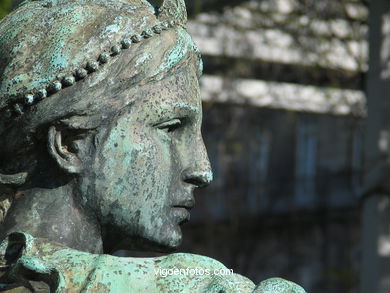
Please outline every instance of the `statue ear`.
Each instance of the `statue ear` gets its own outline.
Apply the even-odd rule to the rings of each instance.
[[[60,168],[68,173],[73,174],[80,174],[83,169],[82,163],[77,154],[70,152],[68,146],[62,144],[62,133],[59,129],[58,131],[55,126],[50,126],[48,133],[48,149],[50,154],[54,159],[57,163]]]

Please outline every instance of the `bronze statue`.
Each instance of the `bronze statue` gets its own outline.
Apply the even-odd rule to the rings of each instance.
[[[226,268],[216,261],[205,257],[187,254],[174,254],[157,258],[119,258],[107,254],[119,249],[136,250],[171,251],[180,245],[182,237],[180,225],[189,220],[189,211],[194,205],[193,190],[211,183],[212,173],[200,131],[202,114],[198,80],[202,71],[200,53],[185,29],[187,18],[183,0],[166,0],[160,8],[144,0],[28,0],[0,22],[0,178],[2,235],[1,254],[2,273],[0,289],[30,292],[142,292],[295,292],[304,292],[301,288],[285,280],[273,279],[256,286],[244,277],[235,274],[224,276],[215,273]]]

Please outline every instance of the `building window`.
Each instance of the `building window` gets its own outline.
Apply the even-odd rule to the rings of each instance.
[[[364,138],[363,133],[361,129],[357,129],[353,132],[352,147],[352,154],[351,163],[352,175],[351,179],[352,189],[355,195],[360,195],[362,191],[363,179],[363,158]]]
[[[312,117],[303,117],[299,119],[297,126],[296,151],[295,178],[295,200],[297,205],[302,206],[310,205],[315,201],[316,187],[316,179],[317,133],[317,123]]]
[[[205,138],[207,149],[208,154],[213,174],[213,185],[212,183],[208,191],[212,194],[206,197],[207,206],[209,214],[215,219],[222,219],[227,216],[226,201],[226,191],[225,193],[226,184],[224,176],[224,155],[222,146],[223,146],[224,141],[220,131],[213,129],[209,129]]]
[[[249,199],[248,205],[250,210],[254,212],[258,212],[260,208],[267,208],[267,198],[266,191],[268,172],[270,152],[271,138],[271,133],[268,131],[262,131],[260,130],[256,132],[251,148],[249,158],[250,160],[249,164],[250,168],[249,177],[248,199]]]
[[[259,170],[259,175],[258,177],[261,184],[265,184],[268,174],[269,155],[270,147],[270,134],[268,131],[264,131],[261,135],[259,141],[259,154],[257,159],[257,163]]]
[[[207,143],[207,150],[213,174],[213,183],[214,187],[218,187],[223,186],[223,181],[221,169],[221,155],[222,157],[221,151],[222,151],[220,147],[221,143],[221,139],[219,133],[215,131],[214,131],[206,138],[208,138]]]

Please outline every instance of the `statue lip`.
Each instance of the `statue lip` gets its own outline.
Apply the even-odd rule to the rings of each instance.
[[[183,208],[189,210],[191,210],[195,205],[195,201],[194,197],[189,195],[187,198],[172,205],[172,208]]]
[[[194,206],[188,207],[190,206],[174,206],[170,209],[172,210],[172,214],[176,222],[180,225],[181,225],[189,221],[190,219],[190,209]]]
[[[193,201],[191,202],[187,202],[185,203],[172,206],[172,208],[183,208],[187,210],[191,210],[194,206],[195,205]]]
[[[176,200],[172,203],[171,208],[172,215],[176,223],[180,225],[184,224],[190,220],[190,211],[195,205],[195,199],[192,194],[193,193],[184,193],[186,194],[180,196],[180,198]]]

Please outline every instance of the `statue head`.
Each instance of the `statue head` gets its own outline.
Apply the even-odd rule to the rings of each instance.
[[[166,249],[176,248],[182,240],[180,225],[189,219],[189,211],[194,205],[193,189],[206,185],[213,179],[201,134],[202,114],[198,80],[202,65],[199,52],[185,29],[186,14],[183,0],[166,0],[160,9],[144,0],[51,0],[26,2],[0,23],[0,183],[3,191],[2,206],[6,223],[32,230],[26,232],[42,235],[41,229],[47,229],[47,238],[56,229],[65,234],[73,231],[70,226],[48,224],[58,219],[77,225],[81,213],[94,218],[105,237],[138,249],[148,246]],[[42,211],[49,219],[44,221],[40,210],[72,205],[66,216],[62,210]],[[27,206],[34,209],[30,215],[11,216]],[[31,205],[32,199],[39,203],[39,207]]]

